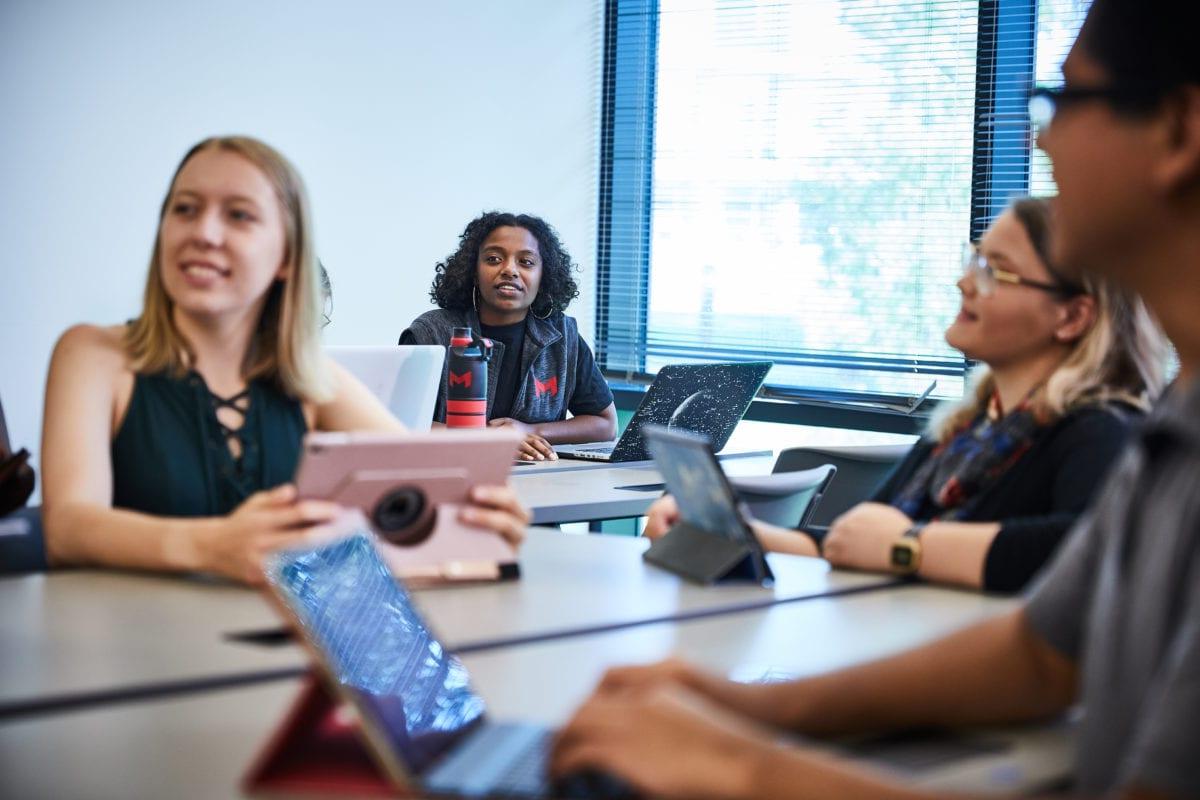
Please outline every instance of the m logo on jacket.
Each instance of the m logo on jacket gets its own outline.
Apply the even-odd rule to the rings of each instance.
[[[552,397],[556,397],[558,393],[558,376],[552,376],[547,381],[543,382],[534,377],[535,393],[535,397],[539,398],[547,394]]]

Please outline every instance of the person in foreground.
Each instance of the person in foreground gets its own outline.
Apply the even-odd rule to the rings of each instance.
[[[199,142],[181,161],[163,203],[140,316],[125,326],[73,326],[58,341],[49,369],[43,434],[44,518],[48,559],[52,565],[96,564],[155,570],[208,572],[251,583],[260,582],[262,554],[324,535],[341,508],[331,503],[297,499],[292,481],[306,430],[403,431],[403,426],[351,375],[322,354],[319,345],[320,299],[308,200],[299,173],[283,156],[257,139],[224,136]],[[477,487],[476,505],[463,511],[466,521],[494,530],[518,544],[529,518],[508,487]]]
[[[1182,365],[1178,378],[1139,431],[1069,539],[1017,609],[908,653],[810,679],[767,685],[741,685],[676,662],[612,671],[561,733],[552,758],[556,774],[590,768],[615,773],[648,793],[664,797],[912,798],[940,796],[777,739],[780,728],[812,735],[925,726],[959,726],[1047,719],[1082,705],[1071,789],[1081,797],[1183,798],[1200,796],[1200,469],[1200,132],[1200,50],[1193,45],[1200,5],[1140,0],[1096,0],[1063,69],[1066,88],[1039,93],[1054,121],[1041,130],[1040,145],[1051,157],[1059,190],[1055,261],[1103,270],[1143,296],[1176,348]]]
[[[1051,215],[1049,201],[1029,198],[1018,201],[995,221],[969,255],[959,285],[963,308],[946,332],[947,343],[984,365],[975,372],[973,392],[935,416],[929,431],[871,499],[837,518],[820,544],[812,534],[755,522],[756,531],[769,550],[824,556],[835,566],[874,571],[900,571],[934,581],[994,591],[1018,591],[1045,565],[1086,506],[1125,444],[1131,422],[1139,420],[1162,389],[1166,347],[1160,332],[1140,301],[1104,278],[1081,272],[1070,276],[1050,265]],[[672,498],[662,498],[650,510],[645,534],[654,538],[666,532],[679,514]]]
[[[440,308],[421,315],[401,334],[399,344],[447,345],[454,327],[467,327],[494,342],[494,354],[488,370],[488,426],[512,426],[527,436],[519,454],[525,460],[556,460],[553,444],[605,441],[615,438],[617,417],[612,395],[573,319],[563,313],[579,291],[572,274],[573,262],[554,231],[542,218],[491,211],[468,223],[456,252],[438,265],[430,296]],[[439,392],[435,421],[445,421],[445,389]]]

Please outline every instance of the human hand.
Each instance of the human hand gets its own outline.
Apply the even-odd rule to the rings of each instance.
[[[680,686],[703,696],[709,701],[743,717],[778,727],[787,727],[791,722],[789,715],[793,705],[784,684],[777,681],[746,683],[700,669],[681,659],[670,658],[656,663],[613,668],[607,671],[599,686],[599,690],[633,690],[664,685]]]
[[[643,535],[651,539],[657,539],[663,536],[678,520],[680,515],[677,503],[674,497],[668,494],[661,497],[652,504],[647,511],[647,520]]]
[[[488,427],[508,427],[519,431],[526,437],[517,450],[517,459],[528,461],[559,460],[550,443],[530,426],[517,420],[509,418],[499,418],[488,421]]]
[[[301,545],[330,533],[335,520],[344,511],[339,505],[323,500],[298,500],[295,485],[285,484],[272,489],[258,492],[248,498],[229,515],[219,520],[199,540],[199,569],[253,585],[263,583],[263,558],[273,550]]]
[[[602,685],[578,710],[555,740],[550,767],[552,775],[561,776],[590,769],[618,776],[649,796],[669,798],[730,798],[749,797],[761,756],[774,748],[769,732],[723,709],[678,683],[653,681],[639,686]]]
[[[532,519],[531,513],[522,505],[515,492],[509,484],[505,486],[477,486],[472,489],[470,495],[472,505],[460,509],[460,520],[468,524],[494,531],[500,535],[515,549],[524,541],[527,529]]]
[[[861,503],[835,519],[823,542],[822,554],[833,566],[872,571],[891,571],[891,548],[914,523],[907,515],[889,505],[877,503]]]

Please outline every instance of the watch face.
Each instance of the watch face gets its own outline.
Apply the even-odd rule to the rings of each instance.
[[[912,549],[906,545],[907,543],[893,545],[891,559],[893,565],[899,567],[911,567],[913,563],[913,558],[914,554]]]

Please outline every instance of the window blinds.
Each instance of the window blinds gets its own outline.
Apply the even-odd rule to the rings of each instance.
[[[776,363],[767,384],[816,397],[915,397],[937,380],[936,397],[961,394],[966,363],[941,337],[957,310],[962,248],[1017,193],[1045,188],[1049,173],[1031,158],[1024,97],[1035,76],[1054,73],[1086,9],[1074,0],[1007,1],[913,0],[610,0],[607,9],[597,332],[599,361],[611,373],[653,373],[670,362],[769,358]]]

